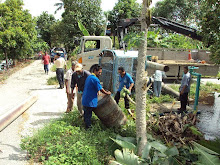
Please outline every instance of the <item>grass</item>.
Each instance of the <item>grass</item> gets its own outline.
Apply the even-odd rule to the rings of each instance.
[[[160,95],[160,97],[152,97],[151,99],[149,95],[147,95],[146,98],[146,112],[149,112],[150,112],[150,105],[154,103],[159,103],[157,104],[165,103],[170,102],[168,103],[173,103],[174,100],[175,102],[175,98],[169,95]],[[119,101],[119,105],[123,111],[128,117],[129,119],[133,119],[132,118],[126,109],[125,110],[124,103],[124,99],[121,98]],[[136,106],[130,102],[130,109],[135,111],[136,110]],[[135,101],[135,96],[134,94],[131,98]],[[149,118],[149,114],[147,113],[146,116],[147,120]],[[134,117],[136,117],[136,115],[134,112]]]
[[[52,77],[47,80],[47,84],[50,85],[58,85],[59,84],[57,79],[56,76],[54,77]],[[57,66],[53,65],[50,70],[53,72],[57,71],[56,70],[56,67]],[[71,66],[71,61],[67,61],[67,71]]]
[[[55,75],[54,77],[50,77],[47,81],[47,84],[50,85],[58,85],[59,84],[57,79]]]
[[[204,95],[205,96],[209,94],[210,93],[215,92],[215,91],[219,93],[220,91],[220,84],[215,84],[208,82],[205,84],[201,84],[200,87],[200,95]],[[196,83],[192,83],[190,87],[190,96],[191,98],[195,98],[196,88]],[[179,91],[179,86],[181,85],[174,84],[169,86],[171,87],[171,88],[177,91]]]
[[[217,78],[220,79],[220,72],[218,72]]]
[[[43,164],[54,164],[59,165],[63,164],[92,165],[98,165],[107,164],[113,159],[112,155],[114,150],[115,150],[115,146],[113,142],[109,137],[115,138],[118,133],[122,136],[130,136],[135,137],[135,125],[133,121],[128,121],[128,124],[120,129],[114,128],[106,128],[94,114],[92,120],[92,127],[89,131],[84,129],[84,124],[83,119],[79,118],[78,111],[74,111],[68,114],[64,114],[63,117],[50,123],[43,128],[38,131],[31,137],[26,137],[22,139],[21,148],[28,151],[30,158],[36,162],[40,162]]]

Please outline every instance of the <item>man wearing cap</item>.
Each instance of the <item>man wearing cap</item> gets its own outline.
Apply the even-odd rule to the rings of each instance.
[[[55,56],[56,61],[55,59],[54,65],[56,66],[56,76],[60,86],[58,89],[63,89],[64,87],[64,66],[66,71],[66,62],[64,58],[60,56],[62,55],[60,53],[56,53],[58,54]]]
[[[75,65],[78,63],[75,61],[72,62],[72,66],[66,73],[65,78],[65,82],[67,97],[68,102],[67,103],[67,108],[66,113],[70,112],[72,110],[74,98],[72,97],[71,84],[72,75],[74,72]]]
[[[71,84],[72,92],[72,97],[73,99],[75,95],[74,91],[73,93],[75,87],[77,86],[78,90],[77,95],[77,106],[81,117],[82,115],[83,117],[82,101],[82,96],[83,92],[86,79],[90,74],[91,73],[85,70],[83,70],[83,66],[80,64],[76,64],[75,67],[75,71],[72,76]]]

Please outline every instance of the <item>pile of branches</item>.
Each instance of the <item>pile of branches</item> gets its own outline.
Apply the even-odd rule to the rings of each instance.
[[[156,135],[161,135],[165,140],[168,143],[174,144],[175,143],[185,144],[193,140],[195,141],[199,139],[200,139],[201,136],[203,136],[197,129],[195,126],[197,121],[197,117],[196,114],[190,113],[183,116],[180,114],[175,114],[169,113],[171,114],[165,114],[165,115],[158,118],[152,117],[150,119],[147,124],[153,130]]]

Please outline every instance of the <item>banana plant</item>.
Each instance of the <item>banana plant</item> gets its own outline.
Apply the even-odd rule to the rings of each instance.
[[[110,165],[143,165],[154,164],[173,165],[182,164],[174,157],[179,154],[178,150],[175,146],[170,148],[167,147],[163,144],[155,140],[151,141],[148,141],[142,153],[142,156],[140,157],[136,155],[138,150],[138,144],[135,144],[136,140],[135,138],[117,136],[116,139],[111,139],[120,146],[122,147],[122,151],[118,149],[114,152],[116,161],[111,161]]]
[[[82,32],[84,36],[90,36],[89,32],[87,30],[83,24],[79,21],[78,22],[78,26],[81,31]]]
[[[199,154],[198,159],[198,164],[211,165],[219,165],[220,163],[219,154],[199,144],[193,141],[190,143],[193,145],[194,149],[194,151],[198,153]]]

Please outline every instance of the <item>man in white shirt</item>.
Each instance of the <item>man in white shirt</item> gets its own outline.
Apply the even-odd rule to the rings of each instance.
[[[166,76],[164,71],[156,70],[154,76],[154,93],[156,97],[159,97],[161,93],[161,89],[162,79],[166,77]]]
[[[72,74],[74,73],[75,65],[78,63],[75,61],[72,62],[72,66],[66,73],[65,78],[65,82],[67,97],[68,102],[67,103],[67,108],[66,113],[70,112],[72,110],[74,98],[72,97],[71,84]]]
[[[60,56],[62,55],[59,53],[57,53],[57,56],[58,58],[55,57],[56,59],[54,63],[54,64],[56,67],[56,76],[60,86],[58,89],[63,89],[64,87],[64,66],[66,70],[66,62],[64,58]]]

